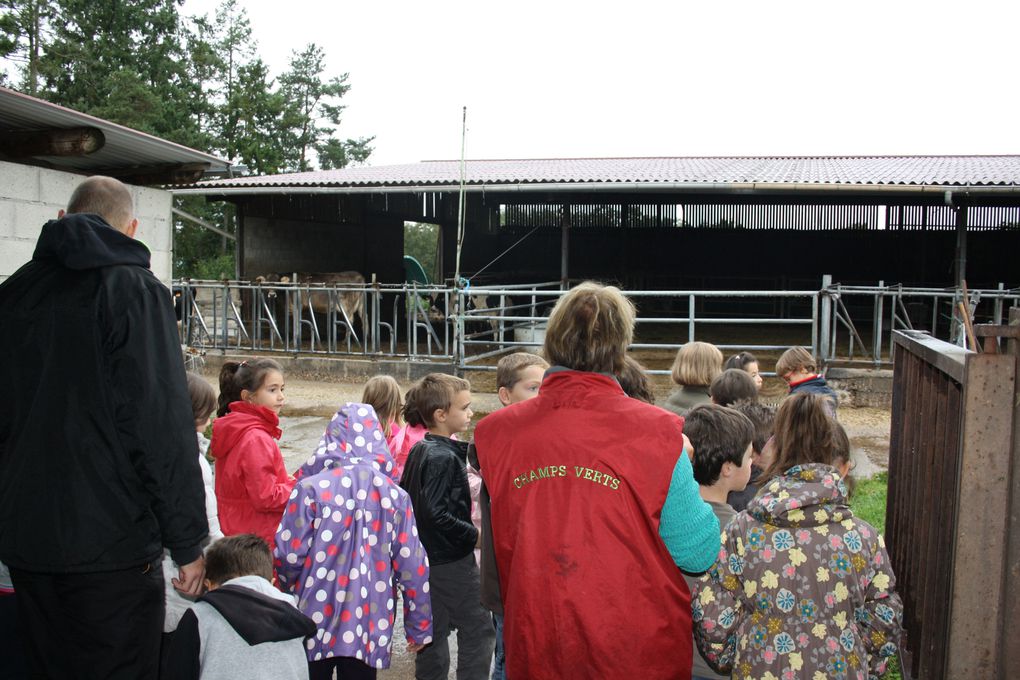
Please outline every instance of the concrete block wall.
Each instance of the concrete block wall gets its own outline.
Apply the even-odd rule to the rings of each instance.
[[[46,221],[56,218],[59,210],[65,208],[72,191],[86,176],[0,161],[0,281],[8,277],[30,259],[42,227]],[[155,275],[165,283],[169,284],[172,272],[171,196],[168,192],[157,189],[131,186],[139,226],[136,237],[148,246],[152,254],[151,268]]]

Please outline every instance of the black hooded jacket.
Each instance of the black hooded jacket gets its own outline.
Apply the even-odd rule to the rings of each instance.
[[[158,559],[165,545],[179,565],[196,560],[208,530],[197,444],[170,292],[150,273],[148,249],[92,214],[74,214],[44,225],[32,259],[0,285],[0,354],[6,363],[0,402],[0,559],[14,568],[46,573],[81,573],[125,569]]]

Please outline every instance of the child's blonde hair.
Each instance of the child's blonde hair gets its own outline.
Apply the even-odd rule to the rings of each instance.
[[[722,371],[723,357],[722,353],[717,347],[710,343],[695,341],[686,344],[679,349],[671,370],[671,376],[674,383],[685,386],[709,386],[712,382]]]
[[[815,373],[817,370],[815,358],[805,347],[792,347],[783,353],[776,364],[776,373],[780,378],[790,373],[802,370],[809,373]]]
[[[387,426],[398,420],[403,406],[400,386],[392,376],[386,375],[380,375],[369,378],[364,387],[361,401],[373,407],[381,423]]]
[[[427,375],[410,387],[405,396],[405,401],[403,412],[405,422],[410,425],[430,428],[434,426],[434,414],[437,409],[447,410],[451,407],[452,401],[457,392],[470,389],[470,383],[465,379],[443,373],[433,373]]]
[[[517,382],[521,380],[524,369],[533,366],[540,366],[543,370],[549,368],[548,362],[540,356],[525,352],[516,352],[503,357],[497,364],[496,379],[496,387],[511,390]]]

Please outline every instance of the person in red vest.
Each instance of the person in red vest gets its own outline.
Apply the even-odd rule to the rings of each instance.
[[[625,351],[633,337],[635,308],[618,289],[585,282],[564,295],[550,314],[543,355],[552,364],[536,398],[494,412],[478,423],[473,451],[491,501],[487,531],[491,533],[505,614],[504,635],[508,678],[641,678],[645,679],[690,678],[692,656],[690,595],[680,569],[696,574],[710,568],[720,548],[720,527],[709,505],[701,499],[685,447],[682,417],[626,396],[614,376],[623,366]],[[481,579],[498,578],[488,569]]]

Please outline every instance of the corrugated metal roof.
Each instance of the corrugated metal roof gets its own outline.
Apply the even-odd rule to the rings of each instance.
[[[99,128],[105,136],[105,145],[96,152],[81,156],[33,156],[35,160],[43,162],[52,168],[89,173],[119,169],[199,163],[208,165],[208,172],[225,172],[230,166],[229,161],[151,135],[5,88],[0,87],[0,135],[5,130],[25,131],[52,128],[64,129],[85,126]]]
[[[792,184],[860,187],[879,186],[1020,187],[1020,155],[996,156],[888,156],[828,157],[690,157],[466,160],[466,184],[475,186],[613,183],[710,185],[721,184]],[[216,180],[195,184],[194,188],[319,187],[431,187],[460,184],[460,161],[450,160],[397,165],[356,167],[335,170]]]

